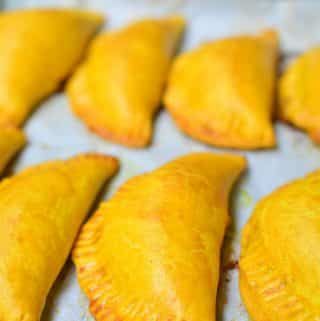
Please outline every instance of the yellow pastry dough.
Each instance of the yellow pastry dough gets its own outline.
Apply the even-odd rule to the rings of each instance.
[[[6,166],[7,164],[12,158],[24,145],[26,140],[24,134],[18,129],[12,126],[8,125],[0,125],[0,174]],[[0,321],[2,321],[1,319],[0,317]]]
[[[77,268],[79,283],[90,299],[90,309],[97,321],[117,320],[128,321],[166,320],[215,321],[216,294],[219,276],[220,249],[226,227],[229,221],[228,210],[228,197],[231,186],[245,166],[244,157],[228,155],[217,155],[209,153],[197,153],[188,155],[173,161],[150,173],[133,178],[123,185],[111,200],[102,205],[95,215],[83,228],[75,247],[73,257]]]
[[[28,10],[1,12],[0,18],[0,120],[8,120],[16,125],[20,125],[26,118],[38,102],[57,89],[60,84],[72,70],[81,57],[90,38],[102,23],[103,19],[100,15],[84,11],[61,9],[34,9]]]
[[[279,118],[292,124],[308,132],[312,139],[313,139],[320,144],[320,88],[319,84],[320,64],[320,47],[317,47],[310,50],[296,59],[288,68],[280,79],[279,94]]]
[[[245,304],[253,321],[314,321],[319,320],[320,312],[320,299],[319,292],[320,276],[319,255],[320,241],[320,170],[306,177],[295,181],[278,189],[259,203],[252,217],[244,228],[242,239],[242,246],[240,264],[240,283],[241,293]]]
[[[132,147],[141,147],[147,145],[151,139],[152,127],[152,116],[159,107],[161,96],[166,79],[171,59],[174,53],[185,25],[184,20],[180,17],[142,20],[118,31],[106,33],[98,36],[91,47],[87,61],[79,67],[77,71],[70,81],[68,87],[68,93],[73,111],[86,123],[88,127],[104,138]]]
[[[278,53],[278,47],[277,34],[273,31],[269,30],[257,36],[237,36],[203,44],[198,48],[190,52],[184,53],[175,60],[169,78],[168,87],[164,99],[165,105],[182,131],[195,138],[212,145],[245,149],[251,149],[271,147],[275,145],[275,138],[271,122],[273,107],[275,78]]]
[[[117,161],[111,157],[94,154],[87,154],[72,158],[66,161],[55,161],[32,167],[0,183],[0,317],[0,321],[39,321],[40,317],[48,292],[65,262],[67,258],[79,228],[105,180],[113,174],[117,167]]]

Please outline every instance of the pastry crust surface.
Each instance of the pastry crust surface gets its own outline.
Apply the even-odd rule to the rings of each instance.
[[[129,179],[108,202],[104,203],[84,227],[81,232],[73,253],[73,258],[76,265],[80,285],[90,299],[90,310],[97,321],[121,320],[126,321],[170,320],[207,321],[215,320],[216,293],[219,279],[220,249],[226,227],[229,221],[228,210],[228,197],[231,186],[245,166],[245,161],[241,156],[223,155],[207,153],[195,153],[177,159],[149,173]]]
[[[104,20],[100,15],[86,11],[62,9],[32,9],[25,10],[2,12],[0,18],[0,121],[5,121],[20,126],[39,102],[57,89],[79,61],[83,54],[87,44],[91,37]]]
[[[320,271],[319,265],[320,227],[320,170],[280,188],[262,200],[258,205],[243,231],[241,244],[240,273],[240,289],[243,300],[253,321],[318,321],[320,314],[320,298],[319,294]]]
[[[9,162],[14,156],[25,144],[26,140],[25,136],[23,132],[13,126],[9,125],[0,125],[0,174]]]
[[[315,47],[305,53],[293,61],[289,66],[280,79],[279,92],[279,110],[278,114],[279,118],[294,125],[299,128],[306,131],[315,142],[320,143],[320,87],[319,83],[320,65],[320,47]]]
[[[177,16],[161,19],[148,19],[139,21],[117,31],[106,33],[98,36],[94,41],[89,52],[88,59],[79,67],[74,76],[70,79],[67,90],[72,109],[85,123],[88,127],[99,135],[109,140],[131,147],[143,147],[150,142],[152,134],[152,119],[154,114],[159,107],[162,94],[171,60],[179,42],[185,23],[182,17]]]
[[[68,256],[79,228],[106,179],[113,175],[117,168],[117,162],[114,158],[97,154],[85,154],[63,161],[53,161],[31,167],[12,177],[4,180],[0,183],[0,210],[1,214],[0,223],[0,321],[39,321],[49,290],[57,277]]]
[[[276,70],[278,55],[278,41],[276,31],[268,30],[259,35],[253,36],[245,35],[232,37],[205,43],[190,52],[184,53],[177,57],[170,72],[168,84],[164,99],[165,105],[182,131],[194,138],[211,145],[244,149],[252,149],[274,147],[275,139],[272,124],[272,119]]]

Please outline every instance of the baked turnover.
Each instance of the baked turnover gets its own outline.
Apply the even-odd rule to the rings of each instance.
[[[151,172],[131,179],[108,201],[104,203],[84,227],[81,232],[73,253],[73,258],[76,264],[80,285],[90,299],[90,309],[97,321],[118,320],[129,321],[166,320],[211,321],[215,320],[216,293],[219,279],[220,248],[229,219],[228,212],[228,199],[230,188],[245,166],[244,157],[206,153],[196,153],[179,158]]]

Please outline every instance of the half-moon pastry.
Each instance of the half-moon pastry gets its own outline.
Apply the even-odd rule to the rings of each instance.
[[[0,225],[0,321],[39,321],[40,317],[48,292],[65,262],[68,256],[79,228],[106,179],[113,175],[117,167],[117,162],[114,158],[97,154],[86,154],[63,161],[54,161],[31,167],[8,179],[3,180],[0,184],[0,210],[1,214]]]
[[[242,236],[242,246],[240,264],[240,287],[243,300],[253,321],[314,321],[319,320],[320,312],[320,297],[319,293],[320,276],[319,255],[320,239],[320,170],[304,178],[295,181],[278,189],[259,203],[253,215],[245,227]]]
[[[294,125],[303,130],[307,131],[313,140],[320,143],[320,89],[318,76],[320,72],[320,47],[317,47],[310,50],[293,61],[280,79],[279,92],[279,118]]]
[[[62,9],[32,9],[28,10],[1,12],[0,17],[0,119],[19,125],[26,119],[37,103],[57,89],[61,83],[69,74],[81,58],[88,42],[97,29],[102,24],[103,19],[100,15],[86,11]]]
[[[26,141],[24,134],[18,129],[13,126],[9,125],[0,125],[0,174],[8,163],[14,156],[24,145]]]
[[[267,31],[257,36],[244,35],[232,37],[203,44],[197,49],[183,54],[176,59],[171,70],[168,84],[164,99],[165,105],[182,131],[194,138],[215,146],[229,147],[243,149],[254,149],[271,147],[275,145],[275,139],[271,121],[273,109],[274,93],[278,48],[277,34],[272,31]]]
[[[72,109],[86,124],[92,130],[101,136],[109,140],[132,147],[142,147],[148,144],[151,138],[152,130],[152,119],[155,112],[159,107],[161,97],[166,80],[170,62],[179,42],[185,23],[182,17],[175,16],[161,19],[149,19],[136,22],[121,30],[106,33],[99,36],[95,39],[89,51],[88,58],[78,69],[69,82],[67,90]]]
[[[231,186],[245,166],[245,159],[239,156],[197,153],[188,155],[173,161],[147,174],[136,177],[124,184],[111,200],[102,205],[82,230],[72,255],[77,268],[80,285],[90,299],[90,309],[97,321],[117,320],[128,321],[166,320],[215,321],[216,294],[219,276],[220,249],[226,227],[229,221],[228,210],[228,197]]]

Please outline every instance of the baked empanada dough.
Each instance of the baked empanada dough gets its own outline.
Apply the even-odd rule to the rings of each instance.
[[[148,144],[151,138],[152,130],[152,119],[155,112],[159,107],[162,93],[166,80],[170,62],[180,39],[185,23],[182,17],[175,16],[167,18],[142,20],[132,24],[118,31],[105,33],[97,37],[94,41],[89,52],[88,58],[78,69],[69,82],[67,91],[71,106],[75,114],[82,118],[88,127],[101,136],[109,140],[132,147],[142,147]]]
[[[57,89],[61,83],[68,75],[79,61],[90,38],[102,23],[103,19],[100,15],[86,11],[62,9],[32,9],[28,10],[1,12],[0,17],[0,119],[19,125],[25,120],[37,103]]]
[[[303,130],[307,131],[313,140],[320,143],[320,87],[319,83],[320,65],[320,47],[316,47],[308,51],[292,62],[284,73],[280,80],[279,91],[279,110],[278,114],[279,118],[292,124]]]
[[[65,262],[68,256],[79,228],[105,180],[113,174],[117,167],[117,162],[114,158],[97,154],[87,154],[72,158],[66,161],[54,161],[31,167],[8,179],[3,180],[0,185],[0,321],[39,321],[46,297],[52,285]]]
[[[216,294],[219,276],[220,249],[226,226],[229,222],[228,209],[228,196],[231,186],[245,166],[244,157],[206,153],[198,153],[188,155],[173,161],[150,173],[133,178],[123,185],[111,200],[102,205],[90,221],[84,226],[74,249],[73,258],[77,268],[79,283],[90,299],[90,309],[97,321],[117,320],[130,321],[164,320],[215,321]]]
[[[320,196],[320,170],[304,178],[295,181],[278,189],[259,203],[253,215],[243,230],[241,246],[242,246],[240,264],[240,287],[243,300],[253,321],[318,321],[320,316],[320,292],[319,288],[320,280]]]
[[[269,30],[257,36],[237,36],[206,43],[194,50],[177,57],[170,72],[168,84],[164,99],[165,105],[182,131],[195,138],[212,145],[245,149],[251,149],[271,147],[275,145],[275,139],[271,121],[272,116],[278,47],[277,34],[273,31]]]
[[[26,141],[24,134],[18,129],[13,126],[9,125],[0,125],[0,173],[2,172],[8,163],[13,157],[24,145]]]

